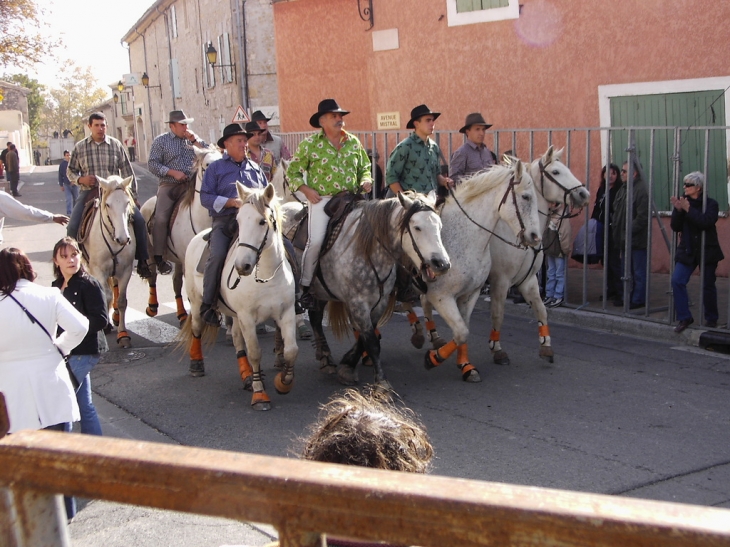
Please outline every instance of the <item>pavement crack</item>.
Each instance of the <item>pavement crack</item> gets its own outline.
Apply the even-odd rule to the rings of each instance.
[[[608,492],[609,495],[623,495],[648,487],[674,480],[680,478],[691,476],[691,475],[704,472],[725,466],[730,465],[730,460],[721,462],[675,474],[662,477],[658,479],[641,483],[630,488],[616,491]]]

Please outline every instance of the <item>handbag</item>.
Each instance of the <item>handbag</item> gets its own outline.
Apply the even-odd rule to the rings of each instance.
[[[43,324],[35,318],[29,310],[24,306],[11,294],[7,295],[19,305],[26,314],[32,323],[38,324],[40,327],[47,335],[63,359],[75,393],[79,391],[80,384],[73,372],[68,361],[68,356],[64,355],[61,349],[55,345],[55,341]]]

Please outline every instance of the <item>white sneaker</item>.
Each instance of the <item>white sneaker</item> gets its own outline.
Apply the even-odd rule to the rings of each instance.
[[[559,307],[563,304],[564,300],[563,298],[553,298],[550,303],[546,304],[546,306],[552,308]]]

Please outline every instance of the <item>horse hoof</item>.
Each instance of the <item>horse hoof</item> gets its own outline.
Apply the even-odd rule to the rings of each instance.
[[[480,375],[476,369],[472,369],[462,375],[463,381],[470,383],[479,383],[482,381]]]
[[[539,351],[539,357],[545,360],[550,363],[554,363],[554,352],[551,346],[542,346]]]
[[[374,365],[372,358],[368,355],[369,356],[364,356],[362,360],[362,365],[368,367],[373,367]]]
[[[112,321],[114,325],[118,327],[119,325],[120,319],[120,315],[118,310],[114,310],[112,316]]]
[[[433,338],[431,342],[433,349],[437,350],[442,347],[447,344],[446,340],[439,336],[437,336],[434,340]]]
[[[330,355],[326,355],[320,359],[320,368],[319,366],[320,372],[325,374],[332,375],[337,373],[337,367],[333,361]]]
[[[493,358],[493,362],[498,365],[510,365],[510,359],[507,353],[501,350],[494,353]]]
[[[254,410],[261,411],[267,411],[271,409],[270,399],[264,391],[256,392],[253,393],[251,405]]]
[[[127,348],[131,347],[131,339],[126,331],[120,331],[117,336],[117,344],[122,348]]]
[[[312,340],[313,334],[311,330],[304,322],[297,327],[297,336],[299,340]]]
[[[424,360],[424,365],[427,370],[430,370],[440,365],[444,361],[435,350],[429,350],[425,353]]]
[[[188,314],[186,313],[177,315],[177,316],[179,323],[181,329],[184,325],[188,317]]]
[[[195,377],[201,377],[205,375],[204,362],[203,360],[190,360],[189,371],[190,376]]]
[[[421,349],[423,346],[425,342],[425,338],[423,334],[419,333],[414,333],[411,338],[411,342],[413,346],[417,349]]]
[[[147,316],[151,317],[155,317],[158,313],[158,306],[156,305],[151,305],[147,307],[145,311]]]
[[[339,365],[337,368],[337,373],[338,381],[342,384],[348,386],[352,386],[357,384],[357,376],[356,372],[354,368],[347,365]]]
[[[283,379],[284,373],[278,373],[275,377],[274,381],[274,385],[277,392],[278,393],[283,395],[288,394],[291,390],[293,386],[293,376],[289,383],[285,383]]]
[[[252,409],[258,411],[267,411],[271,410],[271,404],[268,402],[264,402],[260,403],[252,403]]]

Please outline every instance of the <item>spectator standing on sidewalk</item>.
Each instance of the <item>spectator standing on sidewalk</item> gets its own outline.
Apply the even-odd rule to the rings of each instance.
[[[70,216],[72,214],[73,208],[78,198],[79,192],[79,187],[76,185],[72,185],[67,175],[68,164],[71,156],[70,151],[64,149],[64,160],[59,164],[58,180],[61,191],[65,193],[66,210],[66,214]]]
[[[671,221],[671,229],[680,235],[675,257],[675,266],[672,278],[672,287],[678,323],[674,330],[679,334],[694,322],[689,306],[687,284],[694,270],[699,266],[703,276],[703,303],[706,327],[717,328],[718,314],[716,279],[716,270],[718,262],[725,259],[719,244],[716,226],[719,209],[717,201],[708,197],[703,206],[703,195],[705,180],[703,173],[696,171],[684,176],[684,197],[671,196],[670,200],[673,207]],[[703,232],[705,236],[705,263],[701,265],[702,251],[702,236]]]
[[[10,185],[11,193],[13,197],[21,197],[18,191],[19,177],[19,158],[16,146],[10,142],[5,159],[5,162],[7,174],[7,179]]]
[[[572,232],[566,209],[564,204],[552,204],[549,210],[550,217],[548,225],[543,237],[543,249],[548,261],[546,288],[546,296],[543,301],[546,307],[552,308],[561,306],[564,302],[567,260],[571,253],[572,245]]]

